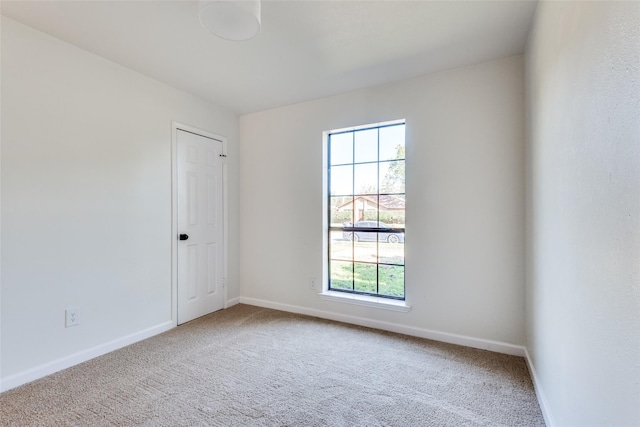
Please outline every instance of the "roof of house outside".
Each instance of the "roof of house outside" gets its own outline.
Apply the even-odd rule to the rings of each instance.
[[[405,210],[405,201],[404,199],[394,195],[381,195],[379,196],[357,196],[352,200],[348,202],[336,207],[337,211],[344,210],[356,200],[360,199],[365,200],[372,204],[388,210]]]

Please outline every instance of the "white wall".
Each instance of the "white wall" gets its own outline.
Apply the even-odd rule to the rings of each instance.
[[[527,175],[527,344],[549,415],[561,426],[640,425],[640,2],[541,2],[539,6],[527,49],[528,138]]]
[[[240,121],[241,291],[243,297],[377,320],[425,329],[520,345],[524,343],[524,64],[522,56],[517,56],[241,117]],[[403,118],[407,120],[407,192],[406,295],[412,310],[408,313],[398,313],[322,300],[309,287],[309,277],[322,277],[323,242],[322,237],[323,208],[322,131]]]
[[[229,298],[238,297],[237,117],[233,114],[11,20],[2,17],[2,162],[1,166],[2,200],[2,324],[2,379],[11,378],[81,352],[163,324],[171,320],[171,120],[175,120],[229,137],[230,239]],[[80,308],[80,326],[64,329],[64,310],[68,306]]]

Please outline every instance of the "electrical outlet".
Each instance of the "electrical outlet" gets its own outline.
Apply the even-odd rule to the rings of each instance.
[[[319,290],[318,288],[319,282],[317,278],[310,278],[310,288],[313,290]]]
[[[68,328],[70,327],[79,325],[79,314],[78,309],[74,308],[67,308],[65,311],[65,327]]]

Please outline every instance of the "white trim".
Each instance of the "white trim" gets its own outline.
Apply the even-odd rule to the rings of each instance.
[[[76,353],[9,376],[0,381],[0,393],[54,373],[82,363],[97,357],[151,337],[167,331],[175,327],[173,321],[168,321],[152,327],[96,346]]]
[[[522,346],[496,341],[454,334],[398,324],[331,312],[259,299],[254,298],[240,297],[240,303],[300,314],[347,323],[408,335],[428,339],[506,354],[524,357],[526,349]]]
[[[171,294],[172,298],[171,309],[171,317],[175,327],[178,325],[177,310],[178,303],[177,298],[177,287],[178,283],[177,276],[177,236],[178,232],[177,215],[177,144],[177,131],[181,130],[222,142],[222,153],[225,157],[222,162],[223,210],[223,277],[224,299],[225,303],[222,308],[228,307],[227,295],[228,293],[228,225],[228,174],[226,158],[227,154],[227,138],[195,127],[178,122],[172,120],[171,125],[172,134],[171,145],[171,202],[172,206],[171,243]]]
[[[534,365],[527,348],[524,348],[525,354],[525,359],[530,372],[535,391],[541,411],[547,427],[554,427],[557,425],[550,411],[550,407],[543,391],[541,383],[535,369]]]
[[[240,297],[237,297],[226,301],[224,308],[226,309],[227,308],[231,307],[240,303]]]
[[[227,146],[227,138],[219,137],[222,142],[222,153],[223,157],[222,166],[222,179],[223,207],[223,275],[224,301],[223,308],[227,308],[228,298],[228,219],[228,178],[227,153],[228,153]]]
[[[393,300],[393,299],[346,293],[342,292],[329,291],[325,290],[324,292],[318,294],[321,299],[331,301],[350,304],[394,311],[399,312],[409,312],[412,308],[407,305],[405,301]]]
[[[171,319],[177,327],[177,243],[176,234],[178,229],[177,222],[177,205],[178,201],[177,194],[177,132],[180,125],[174,121],[171,124],[171,209],[171,295]]]

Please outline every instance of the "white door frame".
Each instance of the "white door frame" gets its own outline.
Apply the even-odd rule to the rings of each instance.
[[[222,154],[224,157],[222,163],[222,188],[223,210],[223,272],[222,285],[224,289],[224,308],[227,308],[228,297],[227,292],[228,260],[228,209],[227,164],[226,160],[227,150],[227,138],[195,127],[172,121],[171,169],[172,211],[171,242],[171,293],[172,297],[171,310],[171,319],[175,327],[178,323],[177,311],[178,301],[178,277],[177,273],[178,253],[178,204],[177,165],[177,131],[181,130],[205,137],[217,140],[222,142]]]

